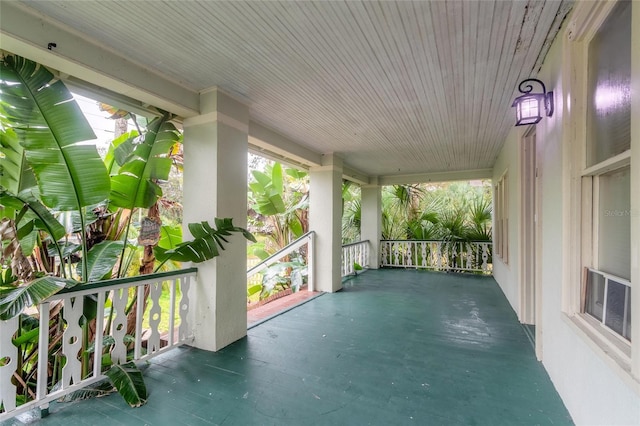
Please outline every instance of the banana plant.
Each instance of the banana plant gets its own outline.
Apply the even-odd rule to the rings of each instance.
[[[266,167],[264,172],[252,170],[252,179],[249,185],[249,200],[251,207],[259,216],[257,222],[263,222],[266,235],[271,242],[265,247],[255,247],[260,250],[266,250],[272,253],[284,247],[292,241],[292,237],[297,238],[303,235],[308,226],[307,214],[308,198],[308,190],[306,183],[307,174],[293,169],[285,169],[277,162]]]
[[[26,162],[36,177],[39,201],[48,208],[58,211],[78,211],[81,223],[80,230],[82,251],[81,266],[82,276],[86,281],[88,258],[84,220],[86,207],[102,202],[108,197],[110,189],[109,177],[105,166],[94,145],[83,142],[95,139],[95,135],[67,87],[43,66],[18,56],[7,55],[0,64],[0,88],[2,95],[3,128],[11,130],[3,132],[3,152],[6,157],[11,149],[11,163],[4,166],[2,186],[6,192],[20,190],[28,178]],[[20,141],[22,154],[15,144],[16,139]]]
[[[84,142],[96,137],[66,86],[44,67],[20,57],[7,55],[0,62],[0,209],[0,237],[3,243],[0,255],[0,320],[20,315],[26,307],[36,305],[63,289],[110,276],[118,258],[122,259],[128,232],[124,230],[124,238],[108,239],[109,233],[94,236],[102,221],[121,221],[130,226],[132,209],[154,206],[162,194],[158,181],[167,180],[172,161],[169,154],[181,138],[167,114],[150,122],[145,133],[132,132],[113,142],[105,163],[100,158],[94,145]],[[178,243],[175,231],[168,239],[172,244],[162,252],[162,263],[175,259],[201,261],[217,256],[232,233],[241,232],[248,238],[254,239],[246,230],[233,226],[231,219],[216,219],[216,230],[206,222],[189,226],[195,241]],[[146,390],[139,370],[132,364],[111,367],[105,373],[130,405],[138,406],[146,402]],[[55,255],[61,260],[60,277],[49,273],[55,272],[39,265],[28,278],[15,277],[12,265],[18,257],[27,264],[33,259],[42,262]],[[55,386],[61,366],[59,357],[50,351],[51,370],[50,385]],[[17,336],[14,343],[24,348],[38,333],[38,329],[30,329]],[[67,223],[79,237],[79,250],[73,240],[67,240],[67,232],[60,221],[60,217],[67,217]],[[80,262],[75,271],[64,266],[64,259],[78,258],[76,251],[81,251]],[[98,313],[94,303],[92,311],[85,313],[85,328],[88,336],[90,320]],[[21,369],[25,388],[32,385],[31,372]],[[59,303],[57,312],[50,313],[51,321],[61,321],[60,310],[65,308]],[[116,236],[123,235],[122,227],[114,226]],[[63,335],[59,334],[49,341],[58,342]],[[79,280],[64,277],[67,272]],[[20,358],[32,359],[33,354]],[[51,327],[58,333],[61,328]]]

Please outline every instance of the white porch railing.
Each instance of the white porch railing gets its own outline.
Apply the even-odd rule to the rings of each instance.
[[[130,361],[146,360],[174,347],[190,341],[192,336],[187,321],[189,305],[188,293],[191,279],[197,274],[197,268],[191,268],[178,271],[91,283],[59,292],[39,305],[39,335],[37,347],[30,348],[34,356],[23,363],[30,362],[37,372],[28,380],[36,387],[27,389],[20,395],[26,395],[27,403],[17,406],[17,388],[12,379],[22,380],[17,372],[19,363],[18,349],[11,340],[19,331],[19,316],[0,322],[0,402],[3,407],[0,417],[0,422],[36,407],[46,409],[51,401],[104,379],[102,372],[102,360],[105,350],[109,352],[113,363],[120,364]],[[145,315],[143,303],[136,303],[135,328],[132,357],[126,333],[129,328],[127,310],[135,300],[145,300],[145,293],[151,303],[149,312]],[[94,303],[96,308],[95,333],[90,333],[81,323],[85,306]],[[163,290],[168,284],[169,294],[168,308],[163,308],[160,301]],[[104,347],[105,339],[109,334],[114,339],[110,349]],[[167,329],[161,330],[160,321],[167,318],[168,323]],[[61,368],[59,378],[51,378],[51,372]],[[62,329],[62,334],[55,334],[52,341],[50,331]],[[51,358],[50,349],[56,349],[56,356]],[[148,329],[143,329],[143,322],[148,321]],[[87,349],[92,346],[94,350],[90,355]],[[61,360],[64,356],[66,360],[63,367]]]
[[[279,262],[283,258],[295,251],[306,245],[307,247],[307,261],[308,279],[307,283],[308,287],[308,291],[314,291],[314,279],[313,268],[315,232],[313,231],[309,231],[295,241],[275,253],[256,265],[247,270],[247,282],[251,283],[255,282],[254,276],[260,273],[272,265]]]
[[[400,240],[381,240],[381,266],[386,267],[419,268],[440,271],[462,271],[491,273],[492,242],[462,242],[440,241]]]
[[[366,240],[348,244],[342,246],[341,269],[341,276],[343,277],[354,274],[356,272],[355,265],[356,263],[363,268],[366,268],[370,266],[370,262],[369,255],[370,251],[369,244],[369,240]]]

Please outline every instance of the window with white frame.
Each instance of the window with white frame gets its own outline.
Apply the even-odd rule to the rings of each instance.
[[[583,278],[581,304],[581,312],[602,325],[605,329],[626,340],[631,341],[631,293],[632,287],[630,282],[631,176],[630,126],[631,112],[631,2],[621,0],[611,10],[589,42],[587,51],[586,134],[584,145],[584,167],[582,171],[582,229],[583,243],[588,246],[582,253]]]
[[[495,240],[494,250],[495,254],[499,256],[504,262],[508,264],[509,254],[508,224],[509,220],[508,201],[507,172],[505,171],[495,186],[494,206],[495,214]]]

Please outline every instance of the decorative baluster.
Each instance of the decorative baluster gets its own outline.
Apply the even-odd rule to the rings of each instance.
[[[415,247],[416,249],[416,245],[413,241],[409,241],[407,244],[407,266],[413,266],[413,256],[416,252]]]
[[[2,404],[5,412],[13,411],[16,407],[16,387],[12,382],[12,377],[16,369],[18,358],[18,348],[12,342],[12,338],[18,328],[18,316],[5,321],[0,321],[0,360],[4,365],[0,366],[0,404]]]
[[[348,265],[350,273],[355,273],[354,262],[356,261],[357,251],[357,246],[351,246],[350,249],[350,261]]]
[[[112,308],[114,312],[114,318],[112,324],[111,335],[113,336],[115,343],[111,352],[112,361],[117,364],[123,364],[127,362],[127,346],[124,341],[127,329],[127,321],[126,308],[128,300],[128,289],[113,290],[112,304]],[[138,298],[136,303],[139,305],[143,305],[144,303],[143,299]],[[136,335],[136,339],[140,338]]]
[[[452,258],[449,262],[449,268],[452,269],[457,268],[460,266],[460,262],[459,243],[453,243],[453,247]]]
[[[365,243],[364,256],[364,262],[363,266],[367,266],[367,267],[371,266],[370,255],[370,250],[369,243]]]
[[[442,256],[443,258],[442,251],[442,242],[436,242],[436,262],[437,270],[441,270],[442,268]]]
[[[181,298],[179,307],[180,323],[178,333],[179,342],[183,342],[187,340],[190,336],[190,331],[188,325],[187,316],[188,314],[190,301],[189,300],[190,276],[186,276],[181,279],[180,287],[181,293]]]
[[[134,353],[134,359],[138,360],[142,358],[142,338],[143,332],[142,327],[142,323],[144,315],[144,311],[145,303],[137,303],[136,306],[135,330]],[[139,285],[135,290],[137,294],[137,300],[145,301],[146,285]]]
[[[168,344],[170,347],[174,345],[175,315],[176,291],[177,284],[178,278],[171,280],[170,291],[169,318],[169,329]]]
[[[466,255],[467,253],[466,260],[466,264],[467,262],[466,268],[467,270],[471,270],[475,269],[473,263],[473,250],[474,244],[472,243],[468,243],[470,244],[465,244],[466,246]]]
[[[348,275],[349,271],[348,265],[349,263],[349,252],[348,248],[345,248],[343,251],[343,264],[342,266],[343,270],[342,274],[344,275]]]
[[[384,266],[388,266],[387,255],[387,242],[382,242],[381,247],[381,264],[384,268]]]
[[[482,270],[487,273],[488,269],[489,248],[489,243],[485,243],[483,244],[482,245],[482,261],[483,259],[482,266]]]
[[[150,290],[149,296],[153,304],[149,313],[149,326],[151,330],[151,333],[147,343],[147,349],[149,355],[161,349],[160,344],[160,338],[159,327],[161,316],[161,308],[159,304],[159,300],[162,292],[162,282],[149,284]]]
[[[421,242],[421,266],[424,268],[428,267],[427,266],[427,249],[426,251],[427,243],[425,242]]]
[[[392,243],[391,246],[391,252],[392,252],[394,257],[393,266],[400,266],[399,262],[398,261],[398,249],[397,244],[399,243]]]
[[[66,358],[66,363],[62,370],[62,390],[81,381],[82,364],[78,356],[81,353],[83,336],[82,335],[82,329],[80,325],[80,319],[83,313],[83,303],[84,299],[81,295],[77,297],[64,298],[63,317],[67,325],[63,335],[63,354]]]
[[[36,399],[41,400],[46,397],[47,393],[48,371],[49,328],[50,310],[50,302],[45,302],[40,304],[39,309],[40,318],[39,323],[38,354],[37,378]],[[42,409],[48,409],[48,403],[41,406]]]
[[[101,364],[103,348],[104,318],[105,296],[105,292],[100,291],[97,296],[97,306],[96,323],[95,332],[94,349],[95,347],[94,356],[94,371],[93,373],[94,377],[98,377],[101,373]]]

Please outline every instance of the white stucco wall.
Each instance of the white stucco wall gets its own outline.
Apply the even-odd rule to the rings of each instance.
[[[562,70],[563,60],[563,33],[554,43],[538,76],[555,93],[556,109],[553,117],[544,119],[536,128],[539,154],[539,167],[541,190],[541,260],[542,314],[538,325],[542,330],[542,362],[576,424],[585,425],[640,425],[640,384],[627,373],[621,372],[569,319],[563,311],[563,279],[567,250],[571,250],[563,239],[563,233],[569,225],[563,217],[568,195],[563,187],[563,175],[567,172],[566,163],[563,159],[563,131],[562,124],[564,104],[567,94],[563,92]],[[509,188],[511,198],[509,215],[511,220],[510,235],[511,258],[508,267],[498,260],[494,260],[494,276],[514,309],[519,310],[518,230],[520,217],[519,177],[520,171],[519,146],[519,130],[514,128],[505,143],[494,168],[494,179],[500,177],[507,167],[510,175]],[[639,325],[639,315],[635,315],[633,322],[634,328]],[[638,73],[634,72],[634,78],[638,78]]]

